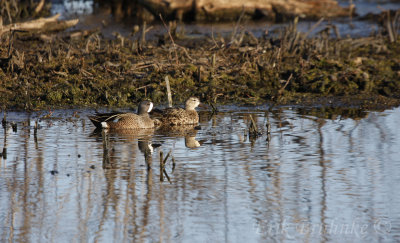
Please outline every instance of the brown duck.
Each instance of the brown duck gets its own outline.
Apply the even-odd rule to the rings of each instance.
[[[168,108],[163,111],[162,115],[159,119],[159,123],[160,122],[162,126],[179,125],[198,124],[199,120],[199,118],[198,114],[195,109],[195,108],[199,106],[200,102],[201,101],[197,98],[195,97],[191,97],[186,101],[185,105],[185,109],[179,108]]]
[[[149,101],[142,101],[139,105],[137,114],[131,113],[98,113],[93,116],[89,116],[89,118],[97,128],[112,129],[139,129],[154,128],[154,121],[150,118],[148,114],[153,108],[153,103]]]

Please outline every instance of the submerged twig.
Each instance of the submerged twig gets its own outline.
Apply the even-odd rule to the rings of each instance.
[[[172,155],[172,174],[174,172],[176,164],[175,159]]]
[[[166,162],[171,153],[171,151],[169,152],[168,153],[166,156],[163,160],[163,166],[165,167]]]
[[[35,121],[34,130],[34,141],[36,145],[38,141],[37,138],[38,123],[38,120]]]
[[[163,163],[163,153],[164,152],[160,151],[160,181],[162,182],[164,181],[163,166],[164,168]]]
[[[209,102],[210,107],[211,105],[212,111],[210,117],[211,117],[217,113],[218,113],[218,109],[216,107],[213,103]]]
[[[4,130],[4,141],[3,150],[1,154],[0,152],[0,157],[3,157],[3,159],[7,159],[7,124],[6,115],[6,111],[4,111],[4,116],[2,121],[2,125]]]
[[[2,126],[5,130],[6,129],[7,121],[7,115],[5,110],[4,112],[2,122]]]
[[[165,169],[165,165],[167,160],[171,153],[171,151],[167,154],[165,158],[163,158],[163,153],[164,152],[160,151],[160,181],[163,182],[164,180],[164,174],[167,179],[169,183],[170,182],[171,184],[170,178],[167,173]]]
[[[250,117],[249,136],[249,138],[256,138],[262,134],[262,133],[258,131],[257,125],[252,115],[248,116]]]
[[[268,112],[266,115],[267,119],[266,128],[267,137],[266,141],[269,143],[271,140],[271,124],[269,119]]]

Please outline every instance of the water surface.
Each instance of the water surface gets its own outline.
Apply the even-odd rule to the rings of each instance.
[[[100,30],[103,35],[107,38],[115,38],[117,32],[126,38],[137,39],[141,39],[140,32],[132,35],[134,25],[142,26],[142,23],[132,23],[132,20],[126,19],[123,21],[115,21],[109,8],[100,8],[91,0],[71,0],[67,1],[57,0],[52,0],[51,14],[61,13],[62,17],[67,19],[76,18],[80,19],[79,25],[69,30],[80,30],[84,29],[95,30]],[[357,16],[350,18],[337,18],[330,20],[325,20],[312,31],[310,32],[310,36],[316,35],[332,25],[336,26],[341,37],[349,36],[356,37],[365,37],[377,33],[382,27],[375,21],[367,21],[358,17],[363,17],[369,14],[378,14],[384,11],[391,10],[395,11],[400,9],[400,2],[397,0],[339,0],[338,3],[345,8],[354,3]],[[277,36],[275,32],[280,32],[293,21],[289,21],[284,23],[275,23],[268,21],[243,21],[237,26],[237,22],[191,23],[178,23],[177,32],[181,36],[185,36],[189,38],[216,37],[222,36],[226,38],[230,38],[233,32],[240,33],[245,31],[250,32],[257,37],[261,37],[269,32],[268,37]],[[166,32],[165,28],[162,24],[156,22],[146,24],[151,27],[146,35],[146,40],[156,40]],[[298,31],[306,33],[315,25],[317,21],[302,20],[301,17],[297,27]],[[331,36],[336,38],[335,32],[331,29]]]
[[[0,241],[23,242],[247,242],[293,241],[324,242],[395,242],[400,240],[400,132],[397,125],[400,120],[400,108],[378,112],[332,109],[303,109],[285,108],[268,111],[266,107],[251,108],[243,107],[228,107],[212,117],[209,112],[201,112],[201,129],[185,128],[172,131],[143,131],[139,133],[95,133],[93,126],[86,117],[92,110],[60,110],[52,112],[30,113],[11,112],[7,114],[8,126],[0,131],[1,145],[4,149],[0,162],[0,222]],[[251,114],[263,135],[249,140],[248,133]],[[160,172],[160,151],[165,156],[170,152],[165,168],[166,175]],[[271,128],[271,134],[267,133],[267,123]],[[38,129],[34,128],[37,120]]]

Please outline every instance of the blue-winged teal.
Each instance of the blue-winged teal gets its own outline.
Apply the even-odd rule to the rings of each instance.
[[[195,97],[191,97],[186,101],[185,105],[185,109],[179,108],[168,108],[163,111],[162,116],[159,120],[161,123],[161,125],[178,125],[191,124],[195,124],[197,125],[199,121],[199,117],[198,114],[195,109],[200,104],[200,100]]]
[[[153,108],[153,103],[149,101],[142,101],[139,105],[137,114],[131,113],[98,113],[93,116],[89,116],[89,118],[97,128],[116,129],[139,129],[154,128],[154,121],[150,118],[148,114]]]

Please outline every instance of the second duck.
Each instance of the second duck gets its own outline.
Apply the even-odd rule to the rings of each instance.
[[[199,116],[195,109],[197,107],[201,104],[199,98],[195,97],[191,97],[186,101],[185,105],[185,109],[179,108],[168,108],[163,111],[162,116],[159,120],[161,123],[161,125],[168,126],[175,125],[194,124],[198,124],[199,120]]]

